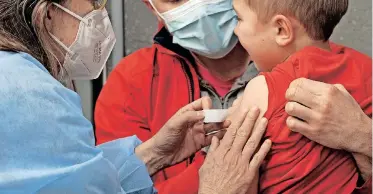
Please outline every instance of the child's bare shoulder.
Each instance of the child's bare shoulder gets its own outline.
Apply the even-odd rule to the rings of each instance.
[[[267,83],[265,77],[262,75],[260,75],[251,80],[246,86],[244,94],[242,98],[241,106],[252,107],[256,106],[256,107],[260,108],[261,112],[261,115],[265,115],[263,114],[267,111],[268,105],[268,95],[269,95]]]

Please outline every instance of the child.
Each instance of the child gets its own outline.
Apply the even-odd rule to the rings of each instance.
[[[285,92],[293,80],[303,77],[332,84],[343,84],[368,115],[372,114],[371,104],[372,94],[372,59],[350,48],[333,44],[328,41],[335,27],[346,12],[348,7],[348,0],[234,0],[233,4],[239,18],[239,23],[235,30],[242,44],[263,73],[248,84],[240,106],[259,106],[264,115],[269,121],[265,139],[272,139],[273,145],[267,161],[263,163],[260,174],[259,193],[350,193],[355,189],[358,178],[358,173],[352,156],[345,151],[330,149],[308,139],[300,134],[292,132],[287,128],[286,121],[288,116],[285,111]]]

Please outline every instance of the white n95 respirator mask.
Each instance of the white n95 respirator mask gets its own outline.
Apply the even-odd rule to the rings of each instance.
[[[112,25],[107,12],[106,9],[92,11],[84,17],[78,15],[66,8],[56,3],[52,3],[57,7],[81,21],[80,22],[79,29],[75,40],[70,47],[68,47],[52,34],[51,35],[56,42],[67,51],[64,61],[63,67],[67,72],[70,79],[77,80],[89,80],[98,78],[106,64],[107,61],[114,47],[116,40]]]

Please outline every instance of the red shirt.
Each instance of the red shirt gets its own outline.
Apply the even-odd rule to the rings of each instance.
[[[237,78],[237,77],[233,79],[226,81],[222,80],[218,78],[212,74],[210,72],[207,68],[199,64],[197,64],[197,70],[202,78],[206,81],[213,87],[220,97],[224,97],[231,89],[233,85]]]
[[[260,192],[267,193],[351,193],[356,187],[358,176],[358,172],[351,154],[344,151],[330,149],[310,140],[298,133],[291,132],[286,125],[286,120],[288,116],[285,111],[285,103],[286,105],[285,93],[292,81],[302,77],[327,83],[334,84],[343,84],[360,105],[367,115],[372,116],[372,62],[371,58],[349,48],[332,45],[333,52],[331,52],[314,47],[308,47],[293,55],[285,62],[276,66],[272,72],[262,73],[265,77],[269,89],[268,108],[265,117],[269,119],[268,128],[264,138],[273,140],[273,145],[268,158],[262,165],[262,171],[260,181]]]

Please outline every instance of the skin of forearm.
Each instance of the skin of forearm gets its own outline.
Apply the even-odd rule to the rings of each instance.
[[[152,139],[149,140],[140,145],[135,149],[135,153],[138,157],[138,158],[144,162],[148,170],[150,176],[154,175],[157,172],[162,169],[166,167],[166,162],[164,157],[160,156],[158,156],[154,150],[154,145],[153,147]]]
[[[372,159],[369,157],[368,156],[356,153],[354,153],[352,154],[355,160],[360,173],[361,177],[366,181],[370,178],[372,174],[371,175],[372,169]]]
[[[357,141],[359,144],[356,149],[356,152],[352,154],[356,162],[358,168],[362,177],[365,181],[372,175],[372,124],[372,120],[368,117],[366,117],[362,123],[362,124],[359,129],[360,129],[360,134],[362,134],[360,137],[360,141]]]
[[[361,154],[363,154],[371,159],[372,157],[372,119],[366,116],[364,124],[361,129],[364,130],[365,133],[362,133],[366,135],[363,137],[367,138],[363,141],[361,142],[367,142],[362,144],[362,150]]]
[[[372,120],[368,116],[364,115],[364,118],[363,118],[359,121],[360,125],[356,127],[354,134],[356,134],[356,136],[352,137],[345,142],[343,143],[345,144],[344,149],[349,152],[364,155],[370,158],[372,158]]]

